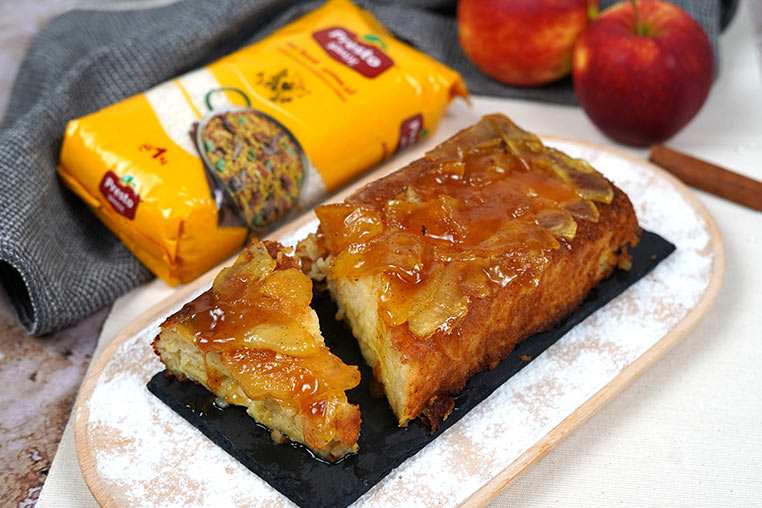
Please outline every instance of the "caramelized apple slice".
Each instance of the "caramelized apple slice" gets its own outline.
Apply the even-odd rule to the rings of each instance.
[[[326,238],[333,251],[339,251],[347,248],[352,244],[361,244],[369,241],[383,231],[383,225],[380,215],[376,210],[366,207],[349,204],[331,204],[318,207],[314,210],[321,224],[325,224],[326,229],[335,232]]]
[[[239,349],[227,351],[220,355],[221,360],[249,398],[253,400],[262,400],[269,397],[284,406],[289,407],[305,416],[307,422],[303,431],[306,444],[314,448],[324,448],[334,437],[338,437],[346,444],[351,444],[357,437],[337,436],[340,432],[332,423],[340,406],[346,406],[344,391],[352,388],[360,382],[360,374],[356,367],[347,366],[324,347],[322,353],[303,358],[295,358],[268,350],[254,349]]]
[[[414,291],[405,291],[403,287],[393,281],[389,281],[389,289],[381,292],[381,305],[386,313],[389,323],[393,326],[398,326],[407,322],[410,330],[413,334],[422,339],[427,338],[440,329],[444,329],[446,324],[455,322],[464,316],[467,311],[468,300],[461,290],[458,278],[458,272],[443,265],[437,265],[432,271],[426,281],[422,282]]]
[[[575,236],[577,229],[577,224],[572,216],[566,211],[562,209],[552,208],[544,208],[536,213],[538,223],[557,238],[564,238],[571,241]]]
[[[614,194],[611,186],[606,179],[584,160],[573,158],[558,150],[552,148],[548,148],[548,154],[555,167],[564,175],[564,179],[574,185],[577,192],[581,198],[607,204],[610,204],[613,199]]]
[[[259,242],[242,251],[232,266],[222,269],[213,282],[213,292],[222,299],[236,299],[240,297],[240,293],[248,280],[255,281],[260,279],[275,270],[277,264],[275,260],[270,257],[265,246]]]

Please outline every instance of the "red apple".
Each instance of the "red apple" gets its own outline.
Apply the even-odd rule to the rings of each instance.
[[[651,0],[618,3],[600,14],[580,37],[574,50],[573,79],[576,94],[586,113],[599,129],[614,140],[630,145],[644,146],[663,141],[676,133],[692,119],[706,100],[713,80],[714,68],[712,48],[704,31],[687,13],[667,2]]]
[[[530,86],[542,85],[556,80],[570,73],[573,49],[575,42],[588,23],[589,12],[597,12],[599,0],[459,0],[457,11],[459,39],[464,52],[479,69],[492,78],[511,85]]]

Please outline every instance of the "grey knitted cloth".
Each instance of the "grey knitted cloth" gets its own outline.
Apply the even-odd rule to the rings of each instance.
[[[261,38],[323,2],[287,0],[186,0],[161,7],[131,10],[72,10],[54,19],[33,42],[19,72],[0,132],[0,283],[8,294],[22,327],[31,334],[43,334],[71,325],[116,299],[121,294],[151,278],[150,272],[109,232],[77,197],[63,187],[55,172],[64,128],[69,119],[83,116],[213,60]],[[404,40],[462,73],[472,93],[575,104],[569,79],[538,89],[520,89],[502,85],[482,75],[465,57],[458,44],[455,19],[455,0],[362,0],[357,3],[371,10],[382,23]],[[718,0],[675,0],[701,23],[715,47],[723,16],[733,12],[735,3]]]

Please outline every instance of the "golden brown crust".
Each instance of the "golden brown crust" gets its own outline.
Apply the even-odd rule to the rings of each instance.
[[[554,326],[580,304],[589,291],[617,267],[629,268],[629,246],[636,245],[640,229],[628,196],[584,162],[542,145],[538,138],[520,129],[502,115],[492,115],[460,133],[408,166],[358,190],[341,205],[330,205],[316,210],[322,223],[312,247],[333,258],[328,277],[330,290],[348,320],[377,381],[382,384],[401,426],[419,415],[434,428],[452,411],[451,395],[462,389],[469,376],[496,365],[524,338]],[[435,308],[455,309],[460,313],[448,322]],[[494,267],[509,275],[495,285],[489,271]],[[402,283],[402,299],[394,293],[401,277],[414,281]],[[418,304],[420,294],[436,297],[427,305]],[[448,258],[460,265],[447,274]],[[409,249],[398,255],[387,244]],[[435,275],[444,262],[447,278]],[[425,292],[427,285],[437,283],[437,291]],[[399,320],[395,306],[408,312]],[[392,243],[397,236],[405,243]]]

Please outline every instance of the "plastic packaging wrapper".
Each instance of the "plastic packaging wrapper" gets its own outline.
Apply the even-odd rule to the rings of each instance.
[[[225,259],[243,245],[249,233],[260,234],[302,212],[376,164],[421,139],[436,127],[451,99],[468,94],[459,74],[396,39],[371,16],[347,0],[333,0],[262,40],[210,64],[85,117],[73,120],[66,127],[59,168],[60,176],[149,269],[171,285],[189,281]]]

